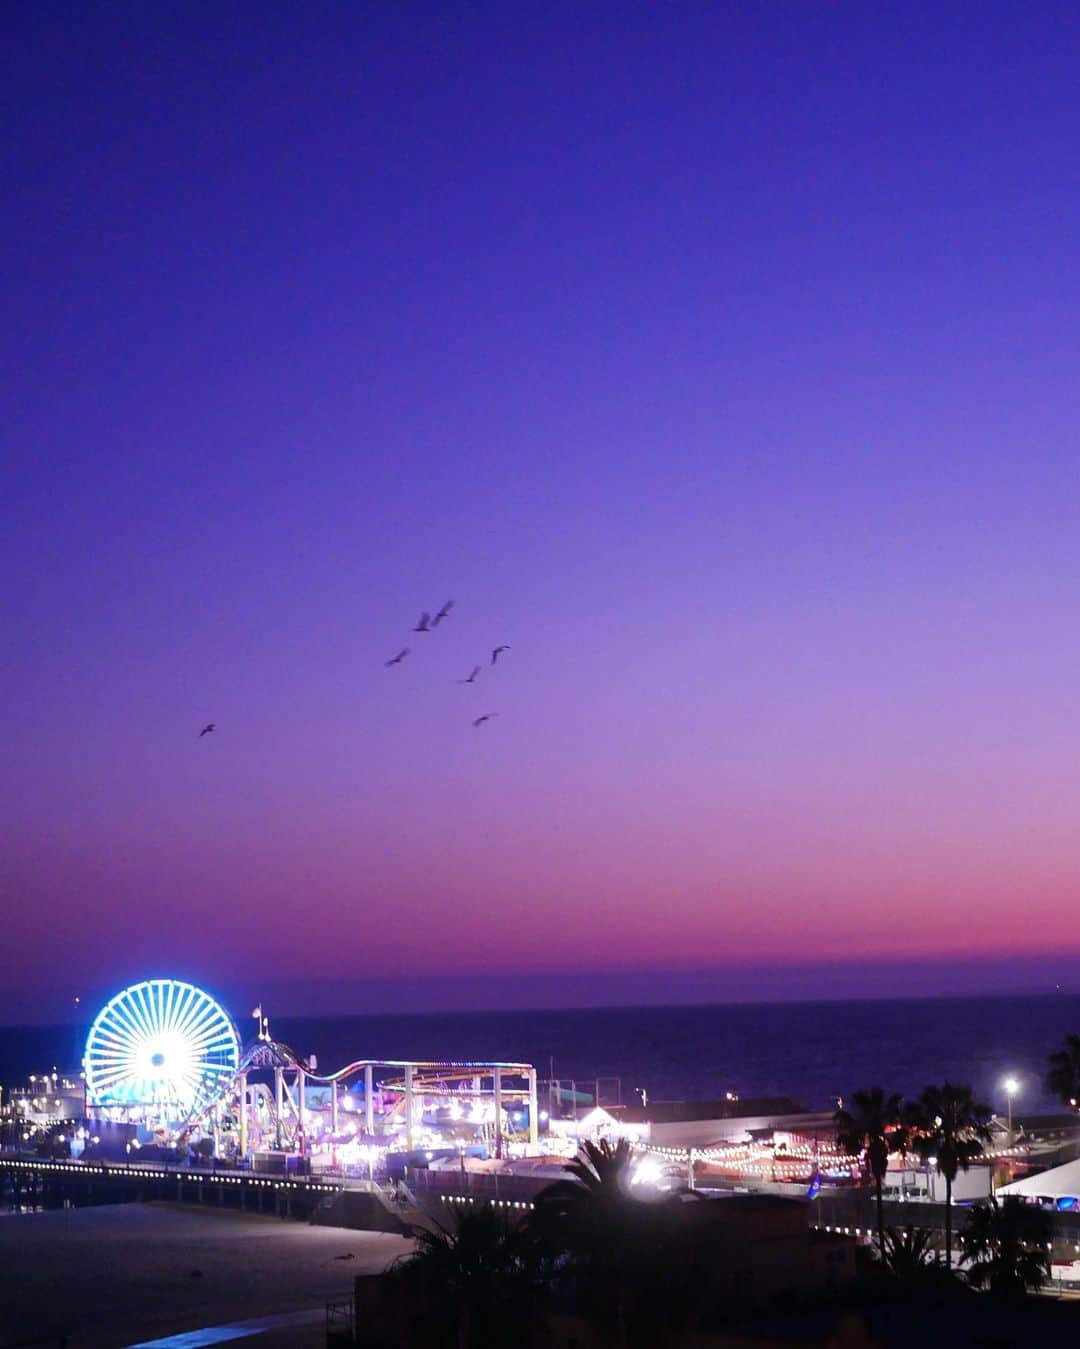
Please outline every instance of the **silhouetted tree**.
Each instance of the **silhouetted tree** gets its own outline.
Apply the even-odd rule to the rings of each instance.
[[[1047,1086],[1063,1103],[1076,1108],[1080,1099],[1080,1035],[1070,1034],[1065,1037],[1064,1047],[1049,1056],[1050,1067],[1047,1076]]]
[[[890,1228],[885,1230],[883,1244],[881,1249],[883,1265],[896,1281],[908,1289],[914,1287],[930,1267],[934,1257],[933,1236],[929,1229],[913,1227],[905,1230]]]
[[[556,1182],[538,1194],[528,1227],[555,1278],[570,1278],[581,1308],[612,1335],[617,1346],[625,1346],[663,1311],[663,1294],[673,1263],[680,1225],[674,1199],[669,1193],[645,1197],[633,1184],[633,1153],[628,1143],[621,1139],[617,1144],[584,1142],[578,1157],[566,1167],[572,1179]]]
[[[882,1088],[876,1086],[855,1092],[852,1097],[852,1110],[841,1108],[834,1115],[838,1143],[850,1153],[865,1158],[865,1170],[875,1185],[877,1226],[879,1251],[884,1252],[885,1234],[883,1211],[883,1184],[887,1172],[889,1153],[906,1147],[906,1130],[903,1120],[903,1107],[900,1095],[896,1093],[886,1096]]]
[[[1029,1206],[1016,1196],[1008,1196],[1000,1203],[993,1198],[972,1208],[964,1234],[961,1263],[967,1265],[966,1276],[975,1288],[987,1286],[992,1293],[1005,1296],[1021,1295],[1036,1290],[1049,1280],[1051,1273],[1050,1245],[1053,1229],[1050,1216],[1038,1207]]]
[[[403,1280],[415,1313],[424,1321],[425,1343],[453,1345],[460,1349],[482,1349],[521,1346],[536,1312],[540,1285],[524,1230],[506,1212],[485,1204],[454,1207],[445,1225],[414,1229],[415,1251],[396,1266],[396,1275]]]
[[[951,1270],[952,1228],[952,1187],[959,1170],[967,1171],[972,1161],[983,1155],[984,1145],[991,1137],[989,1126],[992,1113],[989,1107],[976,1102],[970,1086],[956,1086],[947,1082],[940,1086],[927,1086],[908,1115],[912,1146],[924,1163],[933,1164],[945,1180],[945,1240],[946,1268]]]

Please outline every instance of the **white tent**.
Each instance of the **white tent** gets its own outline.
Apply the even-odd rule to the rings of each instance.
[[[996,1192],[999,1196],[1017,1195],[1021,1197],[1028,1196],[1056,1200],[1072,1198],[1076,1206],[1080,1208],[1080,1160],[1075,1160],[1063,1165],[1000,1187]]]
[[[625,1137],[635,1141],[649,1135],[649,1124],[622,1121],[600,1106],[591,1108],[580,1120],[568,1120],[552,1118],[549,1122],[549,1132],[554,1135],[573,1138],[616,1138]]]

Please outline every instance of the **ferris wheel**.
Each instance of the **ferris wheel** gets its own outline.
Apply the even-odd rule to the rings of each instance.
[[[236,1071],[240,1053],[239,1038],[231,1018],[211,996],[188,982],[155,978],[129,987],[111,999],[97,1016],[88,1035],[83,1062],[88,1104],[109,1108],[143,1107],[161,1117],[177,1122],[204,1108],[225,1090]]]

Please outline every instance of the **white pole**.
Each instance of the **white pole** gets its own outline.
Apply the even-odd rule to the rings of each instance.
[[[501,1159],[503,1155],[502,1120],[502,1086],[501,1069],[496,1065],[492,1065],[493,1080],[496,1157]]]
[[[528,1100],[529,1122],[529,1139],[530,1151],[538,1150],[539,1135],[537,1076],[536,1067],[530,1067],[528,1071]]]

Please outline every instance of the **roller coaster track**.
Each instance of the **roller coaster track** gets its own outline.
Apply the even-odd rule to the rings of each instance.
[[[408,1089],[427,1096],[437,1095],[454,1096],[492,1094],[472,1087],[448,1086],[448,1079],[490,1076],[495,1071],[528,1079],[533,1065],[517,1062],[485,1061],[358,1059],[329,1074],[320,1074],[308,1067],[289,1045],[268,1039],[256,1039],[245,1047],[235,1072],[223,1081],[220,1091],[208,1102],[186,1119],[181,1127],[181,1133],[186,1134],[199,1125],[220,1101],[236,1090],[239,1080],[250,1071],[279,1069],[303,1074],[307,1082],[334,1087],[369,1068],[401,1070],[401,1077],[380,1078],[379,1087],[381,1091],[404,1096]],[[528,1099],[528,1087],[501,1086],[501,1094],[506,1100]],[[410,1069],[413,1074],[411,1085],[408,1079]]]

